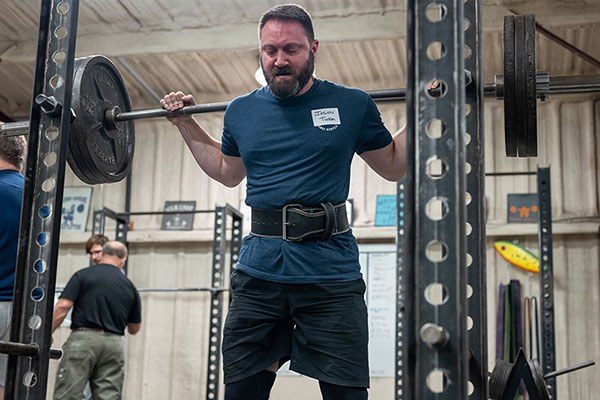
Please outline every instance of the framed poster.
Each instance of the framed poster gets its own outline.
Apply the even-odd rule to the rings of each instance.
[[[526,194],[507,194],[508,203],[507,207],[508,211],[508,223],[537,223],[539,216],[538,197],[537,193],[530,193]]]
[[[86,228],[91,200],[92,192],[92,186],[82,186],[80,187],[65,187],[63,194],[61,225],[61,231],[84,232]]]
[[[192,230],[194,221],[194,213],[177,213],[173,214],[163,214],[161,229],[164,230]],[[164,211],[169,212],[186,212],[195,211],[196,201],[165,201]]]
[[[396,195],[377,195],[376,200],[375,226],[395,226],[397,218],[396,217],[397,212],[396,205]]]

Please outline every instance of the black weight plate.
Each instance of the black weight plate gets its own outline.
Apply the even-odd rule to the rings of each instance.
[[[528,361],[528,365],[533,377],[534,382],[536,387],[537,394],[537,398],[544,400],[550,400],[551,397],[545,382],[541,368],[538,362],[534,359]]]
[[[70,164],[74,172],[80,171],[82,180],[91,184],[114,182],[122,180],[130,170],[133,156],[135,140],[134,125],[132,121],[117,123],[117,129],[110,129],[104,121],[104,115],[107,110],[117,106],[124,112],[131,111],[131,104],[123,81],[117,69],[109,59],[103,56],[91,56],[77,60],[74,73],[73,95],[72,104],[77,117],[72,125],[70,137]]]
[[[522,157],[526,156],[527,150],[527,117],[528,115],[526,106],[527,102],[527,80],[525,34],[525,22],[522,14],[515,17],[515,26],[514,30],[515,42],[514,48],[515,60],[515,104],[516,108],[515,112],[517,144],[517,156]]]
[[[76,133],[71,133],[69,144],[69,152],[74,163],[71,167],[77,175],[77,171],[75,168],[79,169],[81,176],[78,176],[81,180],[89,184],[99,184],[104,182],[100,174],[98,174],[92,160],[86,145],[87,133],[83,124],[72,124],[72,132],[77,129]],[[74,70],[73,100],[76,93],[81,96],[81,84],[88,62],[92,61],[93,57],[86,57],[75,59]],[[81,101],[76,103],[72,101],[73,108],[77,115],[83,113]],[[102,122],[101,115],[97,122]],[[88,110],[88,114],[91,114],[91,110]]]
[[[89,184],[96,184],[97,178],[90,178],[85,171],[88,169],[80,169],[81,160],[76,160],[74,154],[79,154],[81,153],[79,149],[73,149],[70,144],[68,149],[67,156],[67,161],[71,169],[78,178],[82,181]],[[71,142],[71,138],[69,141]]]
[[[502,360],[497,360],[493,369],[489,377],[489,398],[493,400],[499,400],[502,396],[507,385],[507,382],[513,367],[513,365],[506,362]]]
[[[82,116],[91,116],[91,110],[84,110],[82,104],[79,100],[82,96],[81,84],[84,74],[90,74],[86,69],[88,64],[94,57],[75,59],[73,94],[73,106],[74,110],[79,117],[72,126],[69,144],[69,155],[68,160],[73,170],[78,177],[85,182],[91,184],[97,184],[102,183],[107,180],[102,179],[102,175],[97,172],[85,143],[87,139],[87,126],[82,121]],[[103,122],[100,115],[94,117],[99,122],[93,122],[90,126]],[[90,95],[83,94],[86,98]],[[78,96],[78,101],[74,100]]]
[[[515,90],[515,17],[511,15],[504,17],[504,31],[503,35],[504,47],[504,114],[505,150],[507,157],[517,157],[517,146],[516,125],[515,114],[516,116]]]
[[[536,77],[537,73],[536,69],[535,16],[532,14],[524,16],[525,28],[525,36],[526,84],[526,108],[527,112],[526,127],[527,131],[526,152],[526,157],[537,157],[538,150],[537,141],[537,81]]]

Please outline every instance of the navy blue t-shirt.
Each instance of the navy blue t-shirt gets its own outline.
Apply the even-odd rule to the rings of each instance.
[[[20,216],[24,183],[24,176],[18,172],[9,170],[0,170],[0,301],[13,301],[13,293],[20,222]]]
[[[314,206],[324,202],[338,204],[346,201],[349,191],[351,162],[354,154],[382,148],[391,143],[392,137],[383,124],[379,113],[372,99],[363,91],[316,79],[307,93],[284,100],[276,99],[265,86],[232,101],[225,112],[221,151],[226,155],[241,157],[247,171],[247,205],[260,209],[280,209],[287,204]],[[290,283],[305,283],[354,280],[361,277],[358,259],[358,249],[352,231],[324,241],[287,242],[282,239],[258,237],[251,234],[245,238],[236,267],[254,277],[272,281]]]

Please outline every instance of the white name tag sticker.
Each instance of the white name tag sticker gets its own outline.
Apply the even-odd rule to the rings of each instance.
[[[340,125],[341,123],[338,108],[325,108],[323,109],[311,110],[312,118],[314,126],[317,127],[328,125]]]

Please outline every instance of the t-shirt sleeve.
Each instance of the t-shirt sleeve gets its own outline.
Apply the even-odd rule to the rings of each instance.
[[[76,272],[70,279],[64,289],[59,298],[64,298],[76,302],[79,296],[81,289],[81,284],[79,275]]]
[[[386,146],[393,141],[390,133],[384,125],[381,119],[381,116],[373,100],[369,97],[368,97],[360,133],[359,133],[356,148],[356,153],[360,154],[366,151],[376,150]]]
[[[238,146],[230,130],[231,126],[231,120],[232,118],[231,113],[228,108],[225,114],[224,119],[224,125],[221,144],[221,152],[226,155],[236,157],[240,157],[240,154]]]
[[[133,324],[141,323],[141,300],[139,294],[139,293],[135,287],[133,289],[135,294],[135,298],[129,313],[127,320],[128,323],[135,323]]]

